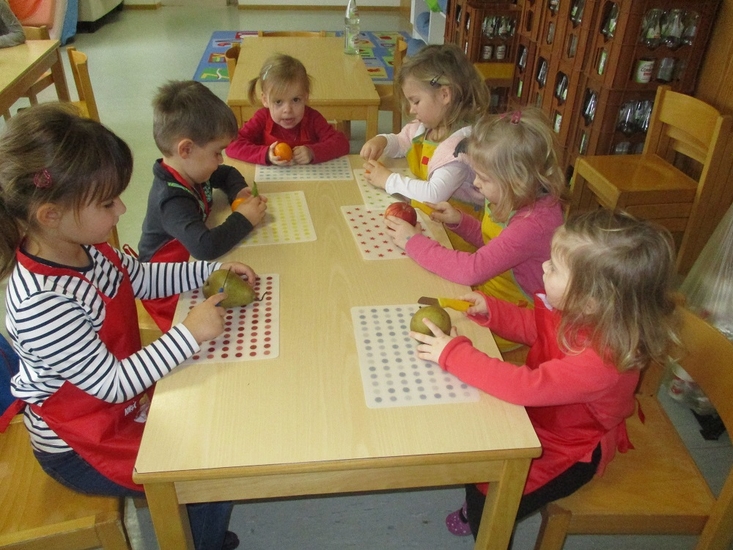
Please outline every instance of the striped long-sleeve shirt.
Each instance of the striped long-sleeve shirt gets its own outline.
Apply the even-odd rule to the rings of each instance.
[[[122,280],[122,273],[96,248],[88,247],[90,267],[78,271],[88,280],[68,275],[49,276],[34,274],[18,263],[9,281],[6,296],[7,328],[20,358],[20,371],[11,381],[11,391],[18,398],[30,404],[41,404],[67,381],[88,393],[110,403],[124,402],[144,391],[199,349],[197,342],[183,324],[178,324],[156,341],[127,358],[118,361],[97,335],[105,319],[105,305],[97,290],[109,297],[115,297]],[[135,297],[143,299],[162,297],[200,287],[208,276],[220,264],[205,262],[177,263],[144,263],[117,251],[130,276]],[[39,451],[55,453],[68,451],[69,447],[41,418],[26,407],[25,420],[33,447]]]

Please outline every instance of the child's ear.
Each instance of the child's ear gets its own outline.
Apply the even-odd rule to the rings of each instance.
[[[439,98],[443,105],[449,105],[452,100],[452,89],[448,86],[441,86],[438,91]]]
[[[187,159],[191,155],[193,148],[194,144],[191,139],[185,138],[178,142],[176,149],[178,156],[183,159]]]
[[[269,107],[266,94],[263,92],[261,92],[260,95],[260,99],[263,106],[263,107],[268,108],[270,108]]]
[[[47,228],[56,228],[63,214],[62,210],[58,205],[51,203],[44,203],[37,208],[35,215],[36,219],[41,226]]]

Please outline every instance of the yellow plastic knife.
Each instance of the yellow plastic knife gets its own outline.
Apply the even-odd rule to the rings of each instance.
[[[418,299],[418,304],[429,305],[438,305],[445,308],[450,308],[459,311],[464,312],[473,305],[471,302],[457,299],[445,298],[433,298],[424,296]]]

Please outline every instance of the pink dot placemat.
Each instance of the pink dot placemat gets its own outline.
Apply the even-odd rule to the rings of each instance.
[[[351,313],[366,404],[370,408],[383,408],[448,403],[474,402],[479,400],[479,391],[441,369],[437,364],[419,359],[416,351],[418,343],[409,336],[409,327],[412,316],[418,309],[417,303],[405,305],[365,306],[351,308]]]
[[[350,180],[353,178],[349,158],[345,156],[322,163],[302,165],[289,165],[283,166],[269,165],[267,166],[257,165],[255,169],[255,179],[256,183],[269,182],[296,181]]]
[[[366,207],[370,210],[376,210],[383,211],[392,203],[400,201],[388,193],[383,189],[376,187],[367,182],[365,178],[365,169],[354,169],[354,176]],[[399,168],[392,171],[409,177],[412,173],[409,168]]]
[[[262,299],[243,307],[232,308],[227,310],[224,333],[214,340],[202,344],[201,349],[185,363],[193,364],[205,361],[228,362],[267,359],[276,358],[279,354],[279,308],[280,298],[278,274],[260,274],[254,288],[256,294]],[[185,312],[206,299],[200,288],[180,295],[178,307]]]
[[[393,239],[387,234],[382,212],[375,210],[369,210],[366,205],[341,206],[343,214],[358,247],[365,260],[379,260],[403,258],[407,258],[405,252],[394,244]],[[430,238],[435,238],[422,219],[422,212],[417,211],[418,221],[422,222],[422,234]]]
[[[313,241],[317,238],[308,207],[304,191],[291,191],[287,192],[267,193],[267,211],[262,222],[256,226],[250,234],[240,243],[239,247],[247,247],[274,244],[288,244]]]

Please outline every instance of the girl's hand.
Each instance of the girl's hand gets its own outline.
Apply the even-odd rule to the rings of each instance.
[[[199,344],[206,342],[215,338],[221,334],[224,330],[224,318],[226,314],[226,310],[222,307],[218,307],[219,303],[227,297],[226,293],[217,293],[191,309],[182,324],[188,329]]]
[[[229,270],[245,279],[250,285],[254,285],[257,279],[257,275],[252,268],[246,265],[239,262],[226,262],[221,265],[220,269]]]
[[[268,160],[271,164],[281,166],[285,165],[289,165],[292,161],[282,159],[273,152],[275,148],[279,142],[273,142],[269,147],[267,157]]]
[[[258,225],[264,218],[267,208],[267,198],[261,195],[255,197],[251,197],[251,189],[250,191],[250,198],[238,205],[235,211],[241,214],[254,226]]]
[[[431,219],[438,222],[454,225],[460,223],[462,218],[462,214],[459,210],[455,208],[447,201],[443,201],[431,206],[433,206],[434,210],[430,215]]]
[[[387,145],[387,139],[383,136],[375,136],[375,137],[367,141],[363,146],[360,152],[361,158],[368,161],[371,160],[376,160],[380,158]]]
[[[477,292],[470,292],[459,297],[459,299],[469,302],[473,304],[464,312],[468,315],[484,315],[488,314],[488,308],[484,296]]]
[[[392,171],[382,165],[382,164],[375,160],[369,160],[364,164],[365,174],[365,179],[371,184],[376,187],[384,189],[388,178],[392,173]]]
[[[314,155],[312,151],[309,147],[305,146],[296,146],[293,150],[293,154],[292,163],[295,164],[302,165],[309,164],[313,161]]]
[[[417,348],[417,354],[420,359],[427,360],[435,363],[439,363],[439,359],[444,349],[453,338],[457,336],[457,331],[455,327],[452,327],[450,335],[446,335],[443,331],[428,319],[423,319],[424,324],[433,332],[434,336],[430,336],[420,333],[412,331],[408,335],[421,343]]]
[[[413,226],[408,222],[400,218],[393,216],[389,216],[385,218],[385,223],[388,233],[392,238],[396,246],[402,249],[404,249],[408,240],[413,236],[421,233],[422,229],[419,223],[415,226]]]

